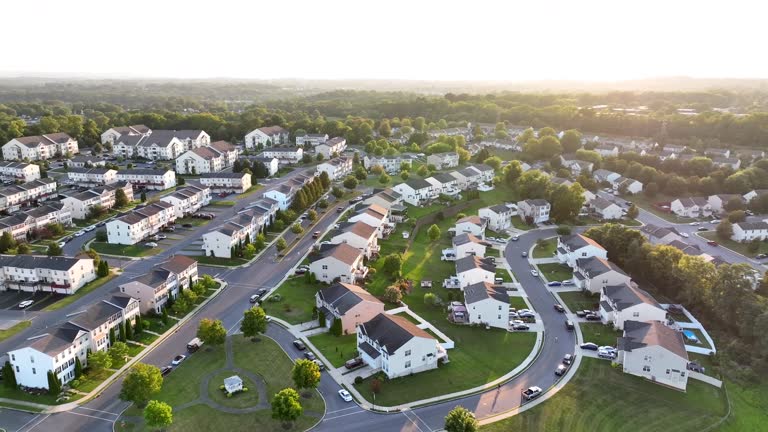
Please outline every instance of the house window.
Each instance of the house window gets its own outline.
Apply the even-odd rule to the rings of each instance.
[[[499,312],[500,311],[502,310],[502,306],[500,304],[498,307]]]
[[[670,373],[670,369],[666,369],[666,374],[669,375]]]
[[[11,357],[12,361],[15,361],[15,354],[12,354]]]
[[[411,350],[406,350],[404,354],[404,356],[410,356],[411,354]]]
[[[412,362],[408,361],[406,362],[404,367],[406,368],[410,368],[411,367],[411,363]]]
[[[16,366],[15,368],[17,373],[20,372],[19,367],[20,366]]]
[[[643,367],[643,371],[646,372],[650,372],[651,368],[650,370],[650,366],[647,366],[647,365]]]
[[[32,368],[32,373],[35,374],[36,374],[36,369],[34,368]]]
[[[327,265],[323,265],[322,268],[323,270],[327,270],[328,268],[328,266]]]
[[[639,317],[639,312],[634,312],[633,315],[633,317]]]

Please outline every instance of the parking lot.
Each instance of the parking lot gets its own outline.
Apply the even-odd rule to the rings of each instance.
[[[53,294],[49,292],[41,292],[39,291],[35,293],[14,291],[6,291],[4,292],[0,292],[0,309],[9,310],[20,310],[19,303],[25,300],[33,300],[34,302],[31,306],[27,307],[26,310],[33,311],[39,311],[67,296],[59,294]]]

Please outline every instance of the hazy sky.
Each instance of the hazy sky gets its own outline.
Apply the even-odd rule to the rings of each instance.
[[[607,80],[679,75],[707,77],[768,78],[768,48],[764,22],[768,8],[762,0],[696,1],[679,0],[545,1],[506,0],[425,1],[421,0],[353,1],[325,0],[299,1],[282,0],[196,1],[168,0],[69,0],[10,0],[2,2],[3,28],[6,43],[0,66],[0,74],[60,74],[198,78],[221,77],[246,78],[313,78],[330,79],[359,78],[451,80],[529,80],[548,79]]]

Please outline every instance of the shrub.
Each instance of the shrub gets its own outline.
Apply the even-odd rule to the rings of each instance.
[[[358,385],[362,384],[363,380],[364,379],[360,376],[356,376],[354,380],[354,382],[357,386]]]

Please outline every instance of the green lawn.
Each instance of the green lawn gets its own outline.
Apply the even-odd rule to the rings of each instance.
[[[677,197],[659,194],[652,198],[648,198],[644,193],[628,196],[623,197],[634,203],[638,207],[650,212],[659,217],[673,223],[683,223],[691,221],[695,219],[680,217],[673,213],[659,210],[653,206],[653,203],[662,202],[670,202],[676,199]]]
[[[617,337],[623,336],[621,331],[614,331],[612,327],[598,322],[590,322],[588,323],[580,323],[579,325],[582,332],[584,342],[593,342],[600,346],[617,346]]]
[[[491,248],[487,248],[485,254],[486,257],[491,257],[500,258],[500,251],[497,249]]]
[[[295,324],[311,321],[315,304],[315,294],[322,285],[321,283],[310,284],[303,275],[302,276],[288,278],[262,305],[267,314],[284,320],[290,323]],[[278,294],[283,298],[277,302],[270,301],[270,298],[275,296],[275,294]]]
[[[574,291],[572,292],[562,292],[558,294],[570,311],[575,313],[578,310],[597,310],[597,306],[599,302],[599,295],[590,295],[586,294],[581,291]]]
[[[343,366],[346,361],[355,357],[357,352],[356,335],[354,334],[340,336],[336,336],[329,333],[323,333],[308,338],[311,342],[332,364],[336,368]]]
[[[235,408],[245,408],[257,405],[259,401],[258,391],[256,386],[247,376],[239,376],[243,381],[243,387],[249,390],[236,393],[229,397],[226,396],[226,392],[220,388],[223,384],[225,379],[237,374],[233,371],[220,371],[213,376],[209,382],[208,389],[208,393],[213,400],[222,405]]]
[[[83,375],[80,379],[80,384],[77,388],[77,390],[85,393],[89,393],[92,391],[108,378],[112,375],[113,371],[105,370],[97,373],[89,372]]]
[[[142,243],[131,245],[112,244],[95,241],[91,243],[90,247],[100,254],[133,257],[142,257],[154,255],[161,253],[163,249],[158,247],[152,248],[146,246]]]
[[[98,278],[90,282],[76,291],[75,293],[64,298],[54,303],[49,305],[42,310],[46,311],[54,311],[62,308],[74,302],[83,296],[102,286],[117,276],[115,273],[111,273],[107,276]]]
[[[548,281],[561,281],[569,279],[572,279],[573,275],[572,269],[566,265],[557,263],[548,263],[546,264],[538,264],[537,266],[541,274],[546,277]]]
[[[171,432],[178,431],[188,432],[221,430],[232,431],[296,432],[307,430],[318,421],[325,409],[324,402],[317,392],[307,392],[310,398],[301,397],[304,414],[286,429],[282,423],[271,418],[271,410],[267,409],[245,414],[235,414],[225,413],[201,404],[173,412],[173,424],[164,430]],[[276,392],[292,385],[290,374],[293,363],[273,340],[263,337],[256,344],[239,336],[233,336],[234,366],[248,370],[262,377],[267,385],[267,397],[271,399]],[[217,369],[224,368],[224,347],[220,346],[209,349],[203,349],[192,355],[169,375],[164,380],[163,388],[156,399],[166,402],[175,407],[198,398],[202,378]],[[141,416],[141,411],[135,407],[130,407],[115,425],[115,431],[152,431],[142,423],[132,423],[136,419],[130,416]],[[256,387],[248,383],[249,392],[236,395],[231,398],[223,398],[222,404],[236,407],[255,404],[258,398]],[[211,381],[218,382],[223,376],[229,376],[231,372],[223,371],[214,375]],[[218,391],[218,385],[211,383],[206,391]],[[120,425],[125,420],[125,426]]]
[[[525,309],[529,308],[528,304],[527,304],[523,298],[524,297],[517,296],[514,296],[510,297],[510,307],[517,309],[515,310]]]
[[[552,258],[556,250],[557,246],[557,238],[551,238],[544,240],[540,241],[534,248],[532,254],[532,258]]]
[[[502,268],[497,268],[495,277],[503,279],[504,282],[514,282],[513,278],[507,270],[508,269]]]
[[[578,432],[608,431],[621,432],[698,432],[718,421],[726,412],[725,400],[722,391],[705,383],[689,380],[687,393],[679,392],[624,373],[619,369],[612,368],[610,362],[589,358],[584,358],[573,380],[548,401],[518,415],[481,427],[482,432],[528,431],[535,432],[563,431]],[[752,422],[744,422],[744,428],[731,430],[764,430],[765,413],[752,412]]]
[[[737,242],[729,239],[725,240],[717,236],[716,231],[709,231],[697,234],[699,235],[707,240],[714,240],[722,246],[732,250],[747,257],[753,257],[760,253],[768,253],[768,242],[762,241],[758,243],[759,247],[757,251],[750,251],[749,248],[750,244]]]
[[[230,200],[223,200],[219,201],[213,201],[208,205],[212,206],[229,207],[235,206],[236,202],[231,200]]]
[[[514,216],[511,218],[511,222],[514,227],[515,228],[519,230],[527,230],[533,227],[531,226],[526,223],[518,216]]]
[[[720,428],[716,429],[719,432],[736,432],[765,430],[766,424],[766,412],[768,412],[768,384],[764,382],[752,383],[739,383],[726,379],[725,384],[732,407],[732,411],[731,415]]]
[[[148,325],[147,329],[157,333],[162,334],[179,321],[169,318],[168,325],[164,324],[160,316],[148,315],[142,315],[142,321],[145,326]]]
[[[211,220],[199,218],[186,217],[182,218],[176,219],[177,228],[181,227],[184,224],[190,224],[196,227],[208,224]]]
[[[240,258],[225,258],[213,257],[201,255],[189,256],[200,264],[205,265],[212,265],[223,266],[236,267],[247,263],[248,261],[244,259]]]
[[[149,345],[153,342],[159,338],[159,336],[146,332],[142,332],[142,333],[138,335],[134,335],[133,340],[140,343],[145,345]]]
[[[23,330],[27,328],[31,325],[31,321],[27,320],[24,320],[17,323],[9,328],[4,330],[0,330],[0,341],[7,339],[13,336]]]
[[[237,195],[236,198],[239,199],[245,198],[255,192],[261,189],[262,185],[257,184],[253,184],[249,189],[242,193]]]

